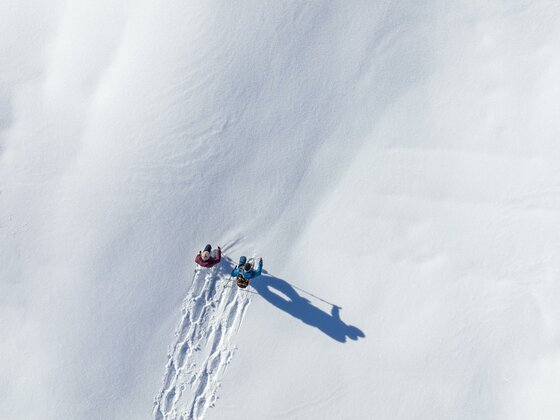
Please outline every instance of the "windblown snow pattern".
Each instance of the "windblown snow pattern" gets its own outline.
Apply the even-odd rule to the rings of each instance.
[[[13,420],[89,419],[206,419],[557,420],[560,415],[560,3],[547,0],[222,1],[154,0],[93,1],[0,0],[0,417]],[[241,255],[264,257],[264,273],[244,292],[229,280],[229,273]],[[225,248],[225,258],[217,269],[195,271],[194,256],[208,243]]]

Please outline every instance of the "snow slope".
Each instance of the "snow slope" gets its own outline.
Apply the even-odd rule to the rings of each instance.
[[[3,0],[0,5],[0,408],[6,419],[125,419],[199,417],[211,419],[557,419],[560,412],[557,390],[560,385],[559,186],[560,5],[546,0],[328,2],[266,1],[232,2],[79,1]],[[254,283],[253,295],[223,285],[228,271],[240,255],[263,255],[266,273]],[[218,272],[192,275],[194,254],[207,243],[226,246],[227,258]]]

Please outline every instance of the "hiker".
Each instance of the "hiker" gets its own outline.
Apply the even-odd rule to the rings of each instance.
[[[218,246],[214,256],[212,252],[212,248],[210,244],[207,244],[203,251],[199,251],[194,261],[199,265],[206,268],[210,268],[214,266],[220,262],[221,258],[221,248]]]
[[[236,277],[237,285],[241,288],[246,288],[249,284],[250,280],[257,277],[261,275],[263,262],[262,258],[259,259],[258,267],[254,270],[254,260],[247,261],[247,259],[245,256],[241,256],[238,265],[234,269],[231,274],[232,277]]]

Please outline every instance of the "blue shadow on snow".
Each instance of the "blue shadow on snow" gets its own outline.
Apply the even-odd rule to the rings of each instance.
[[[366,336],[359,328],[347,324],[342,321],[340,317],[340,307],[333,304],[330,313],[324,311],[313,305],[311,301],[301,296],[291,284],[284,280],[272,276],[268,274],[263,270],[263,274],[252,280],[250,284],[258,293],[262,297],[271,304],[305,323],[320,330],[325,334],[338,342],[345,343],[348,338],[355,341]]]

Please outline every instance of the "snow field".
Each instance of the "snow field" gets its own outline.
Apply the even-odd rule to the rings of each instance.
[[[560,375],[559,215],[560,7],[548,0],[328,2],[267,1],[231,2],[78,1],[4,0],[0,5],[0,372],[0,411],[13,419],[134,419],[187,416],[215,419],[323,418],[556,420],[560,411],[557,395]],[[219,278],[191,277],[194,254],[206,243],[226,246],[231,260],[255,251],[265,259],[265,274],[248,297],[222,287]]]

